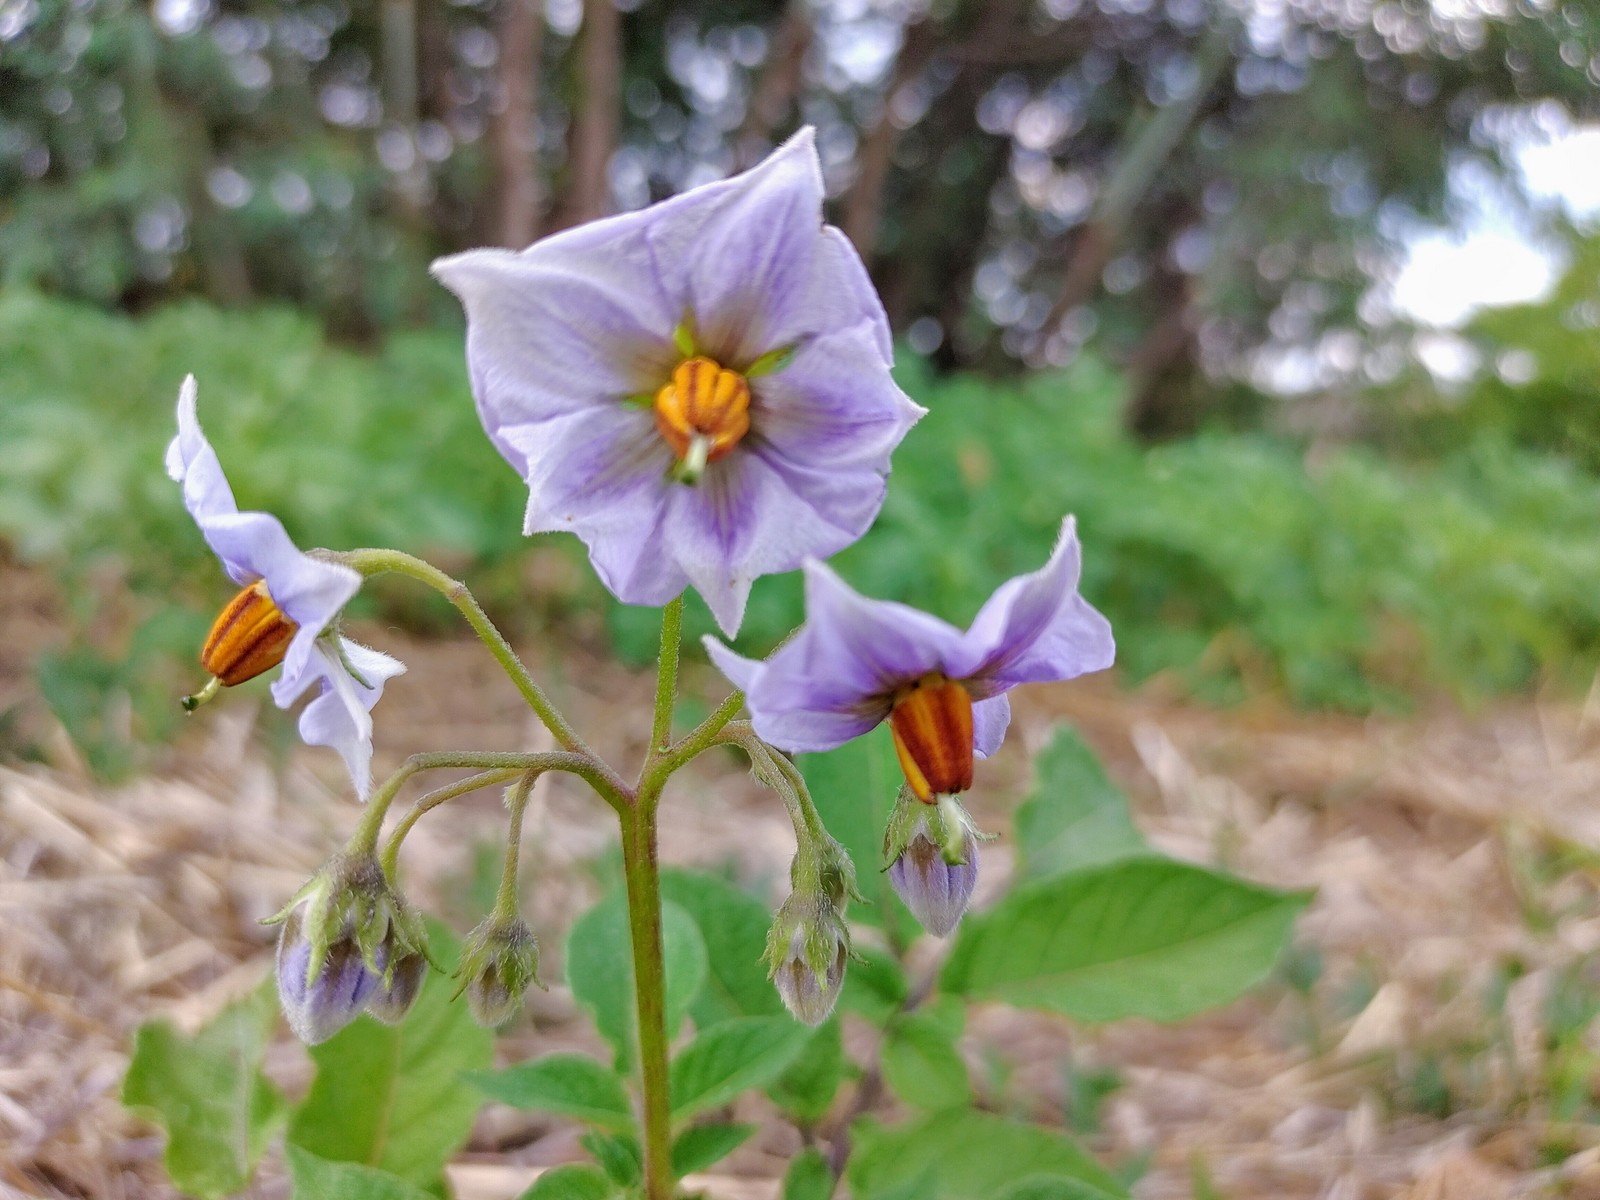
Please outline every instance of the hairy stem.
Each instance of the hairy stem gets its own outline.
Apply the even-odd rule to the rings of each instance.
[[[635,982],[640,1075],[642,1088],[642,1120],[646,1200],[670,1200],[674,1186],[671,1157],[669,1070],[665,1006],[665,967],[661,923],[660,877],[657,856],[657,796],[641,796],[637,808],[622,817],[622,842]]]
[[[640,784],[641,795],[646,790],[659,790],[667,778],[716,742],[718,736],[744,705],[744,693],[736,691],[729,696],[689,734],[666,750],[648,767]]]
[[[681,595],[669,603],[663,611],[657,681],[649,756],[651,760],[667,750],[676,695],[680,650],[683,599]]]
[[[416,800],[391,833],[380,856],[380,862],[387,877],[393,880],[397,869],[399,851],[405,838],[423,815],[446,802],[477,790],[516,778],[522,772],[513,768],[502,768],[481,773],[431,791]]]
[[[510,820],[502,874],[493,913],[495,920],[510,921],[518,916],[517,889],[521,837],[527,803],[538,777],[537,772],[526,772],[507,790],[506,804],[510,814]]]

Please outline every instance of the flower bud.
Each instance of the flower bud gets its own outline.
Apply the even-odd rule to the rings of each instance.
[[[411,960],[426,960],[426,937],[419,917],[389,883],[377,861],[370,856],[348,857],[341,855],[330,860],[275,919],[282,922],[277,953],[277,981],[283,1009],[293,1032],[309,1045],[329,1039],[376,999],[381,1012],[399,1018],[414,998],[424,972]]]
[[[427,959],[420,953],[410,952],[391,960],[385,979],[380,979],[379,986],[367,1002],[367,1010],[374,1018],[387,1025],[395,1026],[402,1023],[413,1005],[425,980],[428,967]]]
[[[487,918],[469,934],[463,950],[460,971],[462,982],[457,994],[465,992],[470,1013],[479,1024],[489,1028],[497,1028],[515,1016],[522,1006],[528,986],[539,983],[537,975],[539,959],[537,940],[529,927],[519,918],[495,918]]]
[[[283,1011],[293,1033],[309,1046],[328,1040],[357,1017],[380,984],[380,973],[368,968],[354,939],[347,934],[336,939],[319,955],[304,930],[301,911],[297,908],[284,919],[280,932],[276,958],[277,984]]]
[[[952,796],[941,797],[936,807],[918,802],[906,788],[886,829],[885,854],[890,882],[899,897],[928,932],[943,938],[956,928],[969,903],[978,877],[978,834],[969,816]]]
[[[841,989],[850,948],[849,932],[833,906],[823,897],[794,894],[784,902],[769,933],[765,955],[770,977],[787,1009],[796,1019],[815,1027],[830,1015]]]

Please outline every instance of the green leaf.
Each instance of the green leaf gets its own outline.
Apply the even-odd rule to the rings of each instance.
[[[1093,752],[1074,730],[1062,727],[1055,734],[1035,765],[1035,782],[1027,800],[1018,809],[1015,820],[1016,844],[1020,861],[1019,877],[1025,879],[1053,875],[1150,853],[1150,848],[1132,822],[1125,795],[1110,781]]]
[[[634,1120],[631,1104],[620,1078],[596,1060],[580,1054],[557,1053],[496,1072],[479,1072],[468,1075],[468,1080],[491,1097],[517,1108],[563,1113],[602,1127],[625,1131],[633,1128]]]
[[[1041,1175],[1032,1177],[1006,1189],[997,1200],[1097,1200],[1105,1194],[1096,1187],[1068,1177],[1053,1175]]]
[[[546,1171],[520,1196],[518,1200],[613,1200],[622,1194],[617,1184],[600,1168],[587,1164],[566,1164]]]
[[[852,947],[857,960],[851,962],[846,973],[839,1006],[845,1011],[857,1013],[876,1025],[882,1025],[903,1006],[908,994],[908,983],[903,966],[893,955],[875,947],[859,943]]]
[[[756,1131],[756,1125],[719,1123],[697,1126],[687,1129],[674,1140],[671,1150],[672,1168],[676,1179],[705,1169],[733,1152]]]
[[[642,1177],[643,1159],[641,1147],[636,1137],[630,1134],[606,1134],[593,1132],[581,1136],[580,1143],[594,1156],[606,1175],[623,1188],[633,1187]]]
[[[292,1144],[286,1147],[293,1183],[293,1200],[435,1200],[431,1193],[391,1173],[357,1163],[328,1161]]]
[[[799,1125],[813,1124],[828,1110],[844,1077],[846,1067],[839,1021],[836,1016],[815,1029],[798,1057],[768,1090],[769,1096]]]
[[[1189,864],[1151,858],[1125,861],[1023,885],[986,913],[968,917],[940,979],[945,992],[972,999],[993,998],[1021,1007],[1046,1009],[1087,1021],[1108,1021],[1135,1015],[1170,1022],[1230,1001],[1267,976],[1277,960],[1294,919],[1309,900],[1309,894],[1277,892]]]
[[[919,1013],[895,1021],[889,1028],[882,1052],[882,1074],[890,1089],[907,1105],[936,1111],[968,1105],[971,1100],[971,1088],[967,1069],[954,1043],[960,1027],[954,1031],[935,1017]]]
[[[763,956],[773,913],[759,900],[721,879],[701,873],[668,868],[662,875],[663,898],[685,910],[696,922],[705,944],[709,967],[706,983],[689,1009],[696,1026],[701,1029],[732,1017],[776,1015],[784,1011],[780,999],[768,978]]]
[[[923,1200],[991,1200],[1005,1188],[1041,1173],[1073,1179],[1085,1186],[1084,1197],[1094,1200],[1126,1200],[1127,1189],[1072,1141],[1055,1131],[972,1110],[950,1110],[892,1129],[867,1118],[851,1126],[856,1148],[846,1172],[852,1195],[863,1200],[874,1200],[923,1181],[917,1195]]]
[[[781,1200],[830,1200],[835,1187],[835,1180],[826,1160],[816,1147],[806,1147],[791,1160],[782,1184]]]
[[[452,1003],[453,982],[431,970],[410,1013],[400,1027],[387,1027],[365,1016],[310,1052],[317,1065],[316,1079],[290,1125],[289,1142],[325,1160],[360,1163],[386,1171],[419,1186],[432,1187],[446,1162],[467,1137],[483,1099],[463,1076],[491,1065],[493,1033],[474,1024],[464,1002]],[[433,926],[429,936],[434,952],[449,962],[456,949],[446,933]]]
[[[787,1017],[744,1017],[723,1022],[699,1033],[671,1064],[670,1077],[673,1118],[681,1120],[707,1109],[727,1103],[746,1090],[771,1085],[798,1055],[811,1035],[811,1029]]]
[[[799,755],[797,760],[822,820],[831,835],[843,845],[855,862],[858,886],[866,900],[866,912],[854,911],[851,918],[882,924],[881,906],[893,895],[881,870],[885,825],[902,780],[889,729],[881,727],[828,753]]]
[[[629,1069],[634,1051],[635,1007],[630,929],[624,893],[614,890],[572,925],[566,942],[565,971],[575,997],[591,1013],[602,1035],[614,1047],[618,1071]],[[666,1008],[669,1037],[674,1033],[706,981],[708,966],[706,946],[692,917],[675,903],[662,903],[663,950],[666,969]]]
[[[136,1033],[134,1053],[123,1087],[122,1102],[166,1130],[165,1167],[174,1184],[183,1192],[210,1200],[238,1192],[246,1186],[269,1140],[288,1117],[285,1099],[261,1076],[260,1067],[278,1012],[276,995],[270,982],[224,1010],[190,1038],[165,1021],[146,1023]]]

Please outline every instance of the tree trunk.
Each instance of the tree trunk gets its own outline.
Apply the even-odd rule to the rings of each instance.
[[[864,139],[859,153],[857,177],[845,203],[841,227],[865,261],[870,262],[876,240],[882,204],[898,130],[891,116],[895,94],[922,71],[937,44],[937,25],[931,18],[923,17],[907,26],[886,87],[877,121]]]
[[[496,178],[492,235],[495,244],[518,249],[534,241],[539,231],[544,198],[536,159],[537,143],[536,118],[540,55],[544,24],[541,0],[503,0],[497,29],[500,55],[496,73],[503,105],[491,120],[489,132]]]
[[[581,74],[580,105],[573,124],[568,156],[571,173],[563,223],[570,226],[606,215],[610,208],[608,166],[617,141],[620,120],[621,62],[620,16],[613,0],[585,0],[579,64]]]

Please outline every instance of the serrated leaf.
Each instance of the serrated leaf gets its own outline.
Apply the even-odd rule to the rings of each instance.
[[[162,1127],[168,1135],[164,1161],[169,1176],[180,1191],[209,1200],[238,1192],[246,1186],[268,1142],[289,1115],[284,1098],[262,1077],[260,1066],[277,1019],[277,997],[270,982],[224,1010],[190,1038],[165,1021],[146,1023],[137,1031],[133,1056],[123,1085],[122,1102]]]
[[[466,1076],[470,1082],[492,1098],[517,1108],[562,1113],[613,1130],[630,1130],[635,1122],[630,1102],[620,1077],[597,1061],[582,1054],[557,1053],[495,1072],[475,1072]]]
[[[574,923],[566,941],[565,972],[576,999],[591,1013],[599,1030],[615,1050],[618,1071],[629,1070],[635,1052],[636,1002],[634,997],[631,939],[625,896],[619,891],[609,894]],[[674,1033],[704,985],[708,969],[707,950],[695,920],[675,903],[662,903],[662,930],[666,975],[666,1009],[669,1037]]]
[[[806,1147],[791,1160],[783,1181],[781,1196],[783,1200],[830,1200],[835,1187],[836,1182],[826,1160],[816,1147]]]
[[[291,1122],[288,1142],[328,1161],[357,1163],[379,1168],[421,1187],[433,1186],[446,1162],[468,1136],[483,1097],[463,1076],[490,1066],[494,1035],[473,1023],[465,1002],[452,1002],[453,980],[431,970],[410,1013],[400,1027],[388,1027],[365,1016],[310,1052],[318,1067],[311,1089]],[[433,951],[449,961],[456,952],[447,935],[436,927],[429,930]]]
[[[435,1200],[431,1193],[391,1173],[357,1163],[328,1161],[292,1144],[286,1148],[293,1184],[292,1200]]]
[[[1035,763],[1035,781],[1028,797],[1016,812],[1015,826],[1021,878],[1037,878],[1151,853],[1148,845],[1133,823],[1125,795],[1110,781],[1092,750],[1072,728],[1059,728]]]
[[[566,1164],[546,1171],[520,1196],[518,1200],[611,1200],[622,1195],[619,1186],[601,1168],[587,1164]]]
[[[874,1200],[915,1187],[920,1200],[991,1200],[1007,1187],[1043,1173],[1081,1182],[1090,1200],[1127,1200],[1127,1189],[1078,1146],[1058,1132],[975,1110],[948,1110],[905,1125],[887,1128],[868,1118],[851,1126],[855,1147],[846,1173],[853,1197]]]
[[[947,1025],[936,1018],[919,1013],[897,1020],[889,1027],[882,1050],[881,1066],[884,1080],[897,1097],[910,1106],[934,1111],[965,1106],[971,1101],[971,1088],[967,1069],[955,1045],[955,1035]]]
[[[987,912],[968,917],[940,979],[944,992],[973,999],[997,999],[1021,1007],[1046,1009],[1089,1021],[1108,1021],[1136,1015],[1169,1022],[1231,1001],[1267,976],[1281,952],[1294,918],[1309,900],[1308,894],[1277,892],[1199,867],[1167,860],[1130,860],[1025,884]]]
[[[673,1118],[681,1121],[703,1110],[726,1104],[747,1089],[764,1087],[773,1082],[802,1050],[812,1030],[786,1017],[745,1017],[723,1022],[699,1033],[671,1064],[670,1075]]]
[[[807,1125],[816,1121],[828,1110],[844,1077],[846,1067],[839,1020],[834,1017],[815,1029],[797,1058],[768,1090],[769,1096],[798,1124]]]
[[[580,1137],[580,1142],[596,1159],[605,1174],[623,1188],[629,1188],[638,1183],[642,1176],[643,1162],[642,1150],[636,1137],[630,1134],[606,1134],[593,1132]]]
[[[691,1127],[679,1135],[673,1142],[671,1150],[672,1167],[675,1179],[706,1169],[734,1151],[754,1133],[757,1127],[751,1124],[718,1123]]]
[[[774,915],[763,903],[720,878],[696,872],[668,868],[662,875],[663,898],[680,907],[695,920],[705,944],[708,962],[707,981],[689,1009],[696,1026],[701,1029],[736,1016],[777,1015],[783,1011],[781,1001],[768,978],[763,958],[767,934]]]
[[[850,917],[878,924],[882,922],[881,906],[892,894],[881,870],[884,829],[902,780],[889,729],[883,726],[828,753],[802,754],[796,758],[818,811],[829,833],[844,846],[854,860],[858,884],[867,904],[854,907]]]

